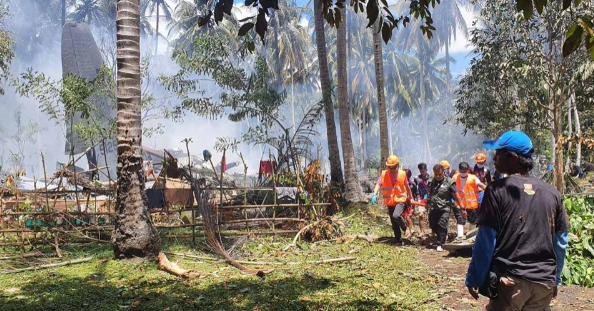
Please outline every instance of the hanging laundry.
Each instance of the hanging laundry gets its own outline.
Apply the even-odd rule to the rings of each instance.
[[[226,158],[225,154],[224,153],[221,161],[221,172],[224,173],[227,171]]]
[[[275,161],[266,160],[262,160],[260,161],[259,172],[259,177],[257,178],[261,179],[263,175],[267,177],[271,175],[276,165]]]

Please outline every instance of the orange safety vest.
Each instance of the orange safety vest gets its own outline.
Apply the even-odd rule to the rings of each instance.
[[[463,206],[461,207],[472,210],[478,209],[479,205],[478,201],[479,197],[480,190],[477,184],[479,180],[476,176],[472,174],[468,174],[465,184],[464,189],[461,188],[461,176],[456,173],[455,177],[457,192],[460,198],[461,202]]]
[[[397,179],[395,184],[393,184],[389,173],[386,169],[382,173],[382,184],[381,188],[385,207],[386,206],[394,206],[399,203],[403,203],[407,201],[407,190],[405,184],[406,178],[407,180],[406,172],[402,170],[398,170]]]

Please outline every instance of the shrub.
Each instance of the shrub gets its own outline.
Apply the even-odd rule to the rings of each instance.
[[[584,197],[568,196],[563,200],[568,214],[571,226],[569,233],[569,242],[565,266],[562,272],[563,280],[564,284],[574,284],[589,287],[594,286],[594,197]]]

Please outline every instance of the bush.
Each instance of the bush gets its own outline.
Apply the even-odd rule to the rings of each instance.
[[[574,284],[589,287],[594,286],[594,197],[582,197],[568,196],[563,200],[568,214],[571,226],[569,233],[569,242],[565,266],[562,272],[563,280],[564,284]]]

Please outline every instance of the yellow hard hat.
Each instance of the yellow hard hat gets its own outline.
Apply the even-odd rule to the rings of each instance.
[[[450,165],[448,161],[446,160],[442,160],[439,164],[443,166],[445,170],[446,169],[449,169],[450,167]]]
[[[475,161],[478,163],[482,163],[486,162],[487,158],[485,154],[483,153],[477,153],[475,157]]]
[[[399,164],[399,158],[395,155],[390,155],[387,159],[385,165],[389,167],[393,167]]]

